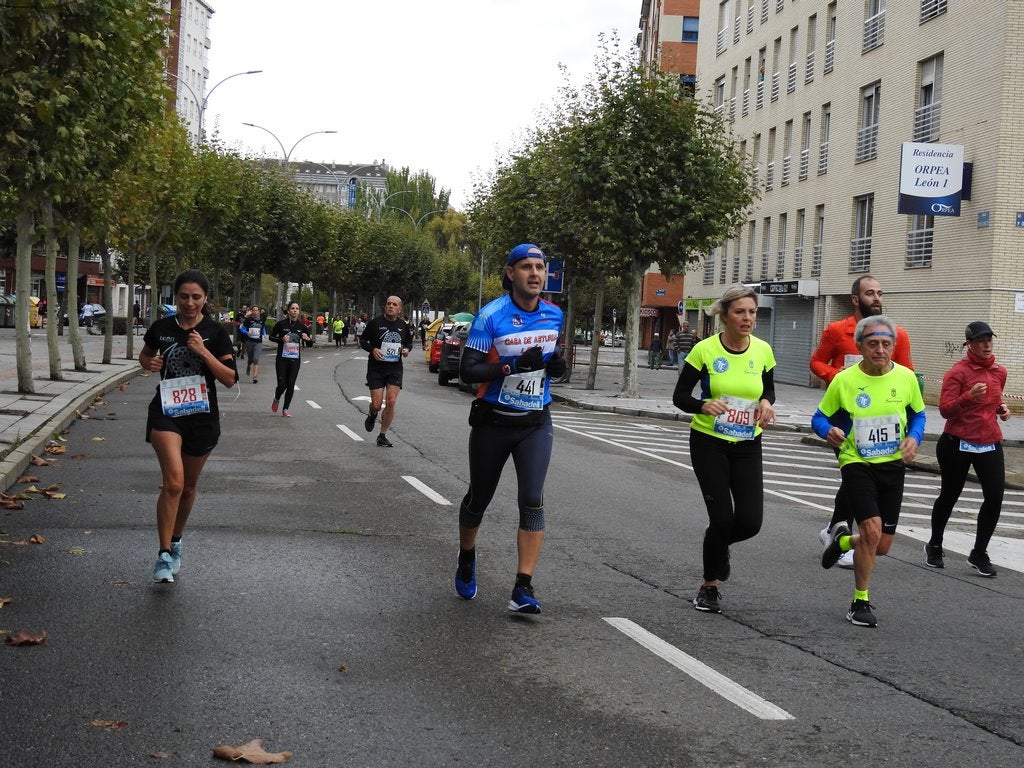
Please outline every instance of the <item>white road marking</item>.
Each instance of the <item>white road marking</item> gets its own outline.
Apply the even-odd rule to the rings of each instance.
[[[371,398],[367,395],[362,395],[364,396],[356,396],[351,399],[354,401],[370,401]]]
[[[412,476],[403,476],[401,477],[412,486],[432,501],[441,505],[450,506],[451,502],[443,497],[421,481]]]
[[[341,424],[337,424],[336,427],[355,441],[364,441],[364,438],[353,431],[346,426]]]
[[[304,401],[313,409],[319,410],[322,408],[315,401],[309,400]]]
[[[766,720],[791,720],[795,718],[789,713],[745,688],[703,663],[654,635],[630,620],[624,618],[604,617],[605,621],[641,645],[679,669],[720,696],[759,718]]]

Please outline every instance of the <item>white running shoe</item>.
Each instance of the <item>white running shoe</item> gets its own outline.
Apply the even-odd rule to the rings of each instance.
[[[819,538],[821,542],[822,546],[826,546],[830,542],[829,526],[825,526],[819,533]]]
[[[846,569],[854,569],[854,551],[851,550],[842,554],[836,564],[838,567]]]

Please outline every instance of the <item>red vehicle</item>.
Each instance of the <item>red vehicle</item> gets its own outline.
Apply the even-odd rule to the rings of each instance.
[[[446,336],[452,331],[454,324],[444,324],[438,330],[431,343],[430,352],[428,363],[428,370],[432,373],[438,373],[443,342]]]

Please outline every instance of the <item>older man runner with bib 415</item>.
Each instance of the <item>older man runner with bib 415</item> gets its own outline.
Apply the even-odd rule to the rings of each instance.
[[[474,319],[463,352],[459,375],[464,381],[480,384],[470,415],[469,462],[470,484],[459,510],[459,554],[454,586],[458,595],[466,600],[476,597],[476,540],[482,517],[495,492],[505,463],[511,455],[517,471],[519,519],[517,576],[507,608],[515,613],[540,614],[542,606],[533,593],[532,579],[544,537],[545,524],[543,490],[552,448],[553,428],[550,413],[550,378],[563,376],[566,366],[557,349],[563,316],[560,308],[541,298],[546,276],[545,254],[538,246],[526,243],[514,247],[508,256],[502,283],[509,293],[487,304]]]
[[[840,492],[857,522],[858,533],[854,535],[844,520],[831,525],[821,560],[823,568],[832,568],[844,551],[854,550],[855,594],[846,618],[855,625],[875,628],[876,622],[869,599],[869,587],[876,556],[888,553],[897,528],[904,489],[905,461],[913,460],[925,432],[925,407],[914,371],[892,361],[893,349],[898,342],[896,325],[883,314],[863,318],[856,325],[854,336],[863,359],[835,376],[812,418],[812,427],[817,435],[839,450],[839,460],[842,482]]]

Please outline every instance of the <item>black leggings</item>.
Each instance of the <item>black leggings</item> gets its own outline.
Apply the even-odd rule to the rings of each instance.
[[[1004,492],[1005,476],[1004,455],[1002,445],[997,443],[993,451],[982,453],[961,452],[960,447],[960,438],[943,433],[937,442],[936,453],[941,472],[941,489],[932,509],[930,545],[942,546],[944,531],[954,507],[964,487],[968,472],[972,465],[982,487],[983,502],[979,511],[974,549],[985,553],[999,519]]]
[[[471,529],[479,527],[481,519],[495,492],[507,459],[512,456],[517,473],[520,528],[527,531],[541,531],[545,528],[543,490],[552,450],[553,430],[550,414],[545,411],[545,419],[540,425],[522,427],[485,424],[472,428],[469,441],[470,486],[460,506],[460,526]]]
[[[709,522],[703,541],[703,564],[705,581],[716,581],[728,558],[728,549],[731,544],[751,538],[759,532],[763,518],[763,480],[761,435],[752,440],[730,441],[705,434],[690,428],[690,459],[707,507]]]
[[[276,363],[277,387],[275,391],[274,399],[279,400],[283,392],[285,395],[283,409],[288,410],[294,393],[294,389],[301,363],[299,359],[277,356]]]

